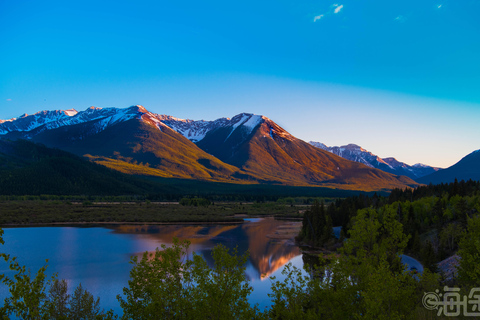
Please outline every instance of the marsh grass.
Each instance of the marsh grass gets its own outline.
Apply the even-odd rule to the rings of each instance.
[[[0,225],[32,225],[39,224],[70,223],[74,224],[79,223],[165,223],[188,222],[226,222],[239,223],[243,221],[243,216],[278,216],[283,217],[298,216],[299,208],[281,204],[271,203],[223,203],[213,204],[205,207],[185,206],[176,203],[152,202],[148,201],[142,202],[96,202],[88,200],[80,202],[65,200],[24,200],[20,201],[0,201]]]

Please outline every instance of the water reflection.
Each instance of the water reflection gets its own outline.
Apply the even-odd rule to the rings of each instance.
[[[113,309],[118,313],[122,313],[116,297],[128,283],[131,266],[128,262],[132,255],[140,256],[146,251],[152,251],[164,244],[170,247],[173,237],[191,240],[190,251],[203,255],[209,264],[213,265],[211,254],[213,247],[220,243],[229,248],[237,246],[239,254],[243,254],[247,249],[251,254],[246,267],[247,275],[254,289],[249,299],[252,304],[259,303],[261,309],[271,304],[271,300],[267,295],[270,291],[270,281],[264,281],[268,275],[275,275],[280,281],[283,277],[280,273],[285,263],[291,262],[300,269],[303,264],[300,251],[290,239],[299,232],[300,223],[284,222],[268,218],[246,222],[241,225],[179,225],[149,226],[134,225],[103,227],[53,227],[5,228],[4,238],[5,242],[2,251],[18,257],[20,262],[35,272],[45,264],[45,259],[49,259],[47,274],[58,273],[59,278],[67,280],[70,290],[74,289],[80,282],[84,288],[101,298],[101,307],[107,309]],[[8,295],[5,286],[0,286],[0,302]],[[0,267],[0,273],[12,274],[4,262]]]
[[[202,255],[210,265],[214,265],[210,254],[216,244],[222,244],[231,249],[237,247],[240,254],[248,250],[249,254],[249,260],[247,266],[247,275],[250,280],[267,278],[277,270],[281,268],[293,258],[300,255],[302,251],[292,242],[292,237],[297,234],[301,223],[279,221],[269,218],[252,220],[240,225],[132,225],[116,226],[111,228],[114,233],[121,234],[134,234],[144,241],[152,243],[159,247],[163,244],[170,246],[174,237],[183,240],[187,239],[191,241],[190,250]],[[133,254],[141,257],[144,251],[138,251]]]

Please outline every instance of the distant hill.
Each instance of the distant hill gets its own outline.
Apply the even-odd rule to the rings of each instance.
[[[392,157],[382,158],[370,152],[355,144],[350,144],[342,146],[337,146],[329,147],[320,142],[310,141],[310,144],[316,147],[330,152],[349,160],[365,164],[370,167],[379,169],[386,172],[398,175],[404,175],[416,181],[420,178],[427,175],[440,170],[440,168],[428,166],[428,165],[418,163],[414,165],[409,165],[399,161]]]
[[[52,149],[27,141],[22,140],[12,141],[0,140],[0,194],[7,195],[35,195],[46,194],[69,195],[111,195],[134,194],[143,194],[161,189],[159,185],[138,179],[130,175],[123,174],[94,163],[64,151]]]
[[[459,181],[463,180],[467,181],[471,179],[479,181],[480,179],[480,150],[477,150],[464,157],[460,161],[448,168],[438,171],[434,173],[418,179],[419,182],[425,184],[431,184],[449,183],[454,182],[455,178]]]
[[[395,175],[348,160],[314,147],[290,134],[267,117],[243,113],[230,119],[223,118],[212,121],[202,121],[184,120],[152,113],[141,106],[133,106],[125,109],[111,108],[102,109],[93,107],[81,112],[74,110],[45,111],[0,123],[0,136],[4,139],[26,139],[86,157],[90,160],[121,172],[138,175],[246,184],[277,184],[297,186],[320,186],[348,190],[379,191],[418,185],[407,177]]]

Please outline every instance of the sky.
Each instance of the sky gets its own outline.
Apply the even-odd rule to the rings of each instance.
[[[408,164],[422,163],[446,168],[480,147],[480,0],[368,1],[286,1],[280,0],[250,1],[150,1],[142,0],[92,1],[88,0],[48,1],[0,0],[0,119],[8,119],[45,110],[68,109],[84,110],[91,106],[123,108],[139,104],[156,113],[197,120],[212,120],[245,112],[266,115],[299,139],[318,141],[330,146],[354,143],[382,157],[393,157]]]

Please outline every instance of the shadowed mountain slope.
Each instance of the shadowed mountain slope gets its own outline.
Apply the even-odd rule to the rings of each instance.
[[[138,179],[132,176],[121,173],[90,162],[82,158],[61,150],[49,148],[23,140],[12,141],[0,140],[0,195],[35,195],[46,194],[69,195],[111,195],[134,194],[143,194],[154,191],[159,192],[163,189],[159,183],[153,183]]]
[[[454,182],[455,178],[459,181],[463,180],[467,181],[471,179],[479,181],[480,179],[480,149],[471,153],[463,158],[458,162],[452,166],[421,178],[418,181],[425,184],[431,184],[449,183]]]

